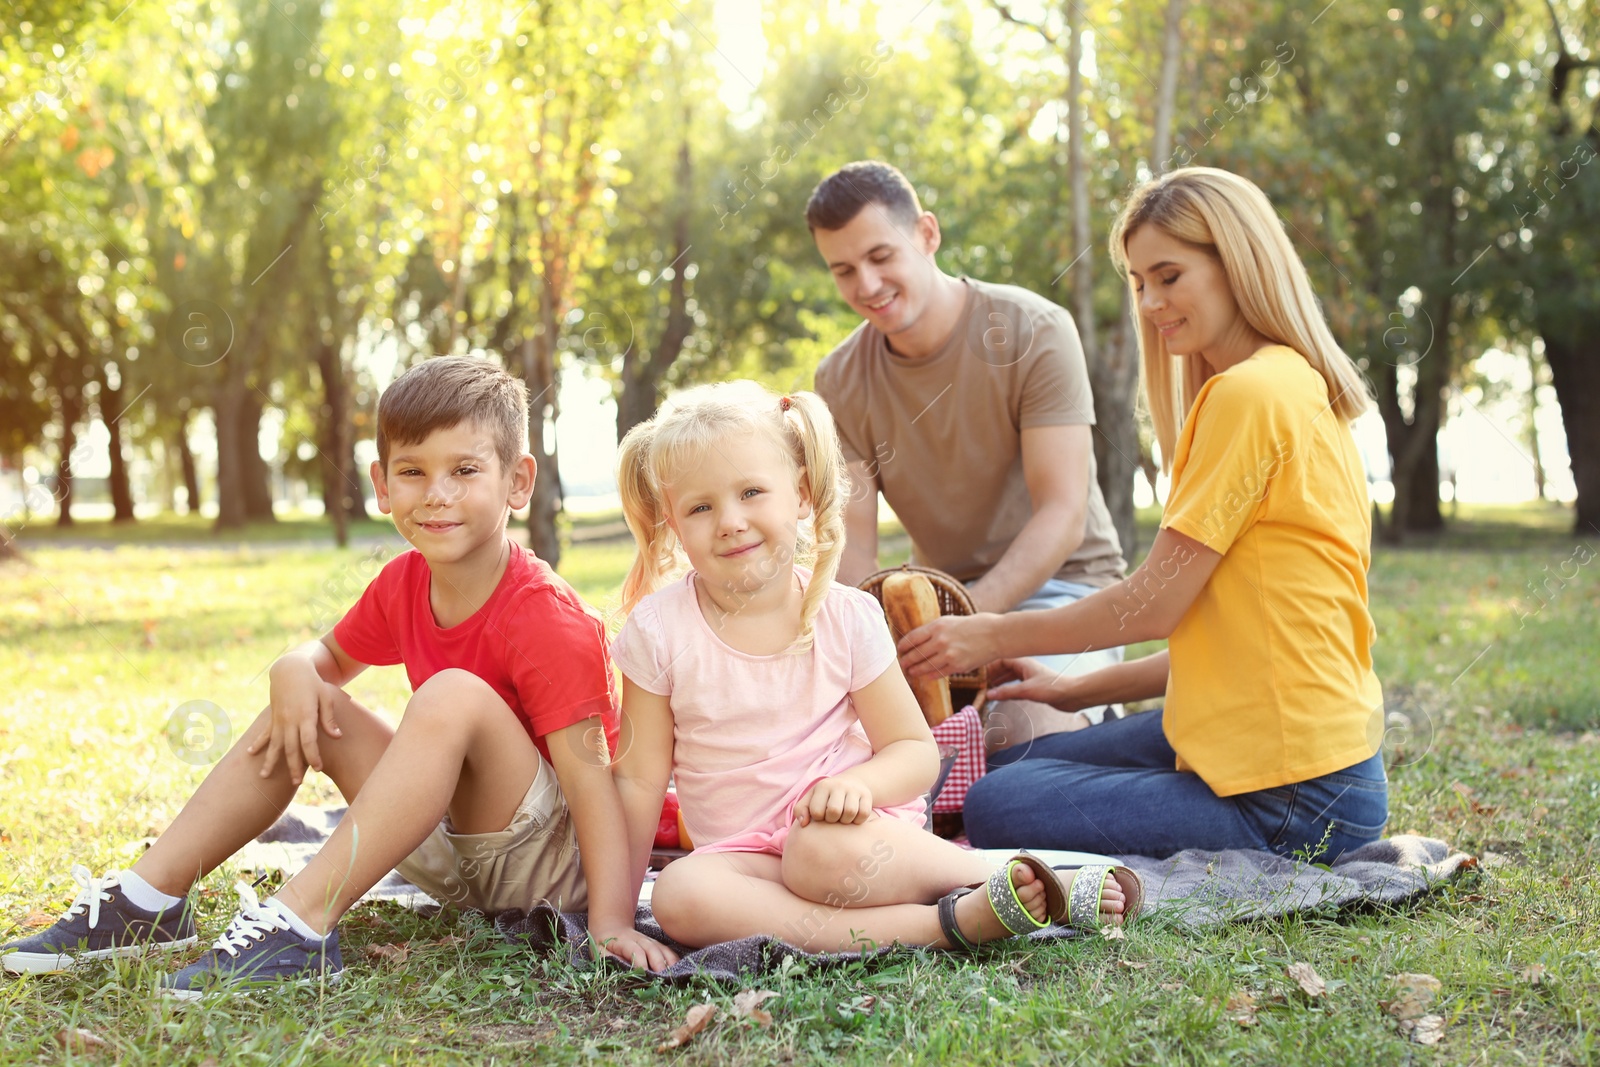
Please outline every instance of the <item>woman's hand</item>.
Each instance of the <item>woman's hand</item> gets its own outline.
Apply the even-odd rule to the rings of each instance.
[[[918,628],[905,635],[897,646],[902,668],[909,677],[943,677],[984,666],[998,657],[999,651],[995,645],[994,632],[1000,616],[988,614],[979,614],[965,617],[945,616]]]
[[[1066,712],[1073,712],[1096,704],[1082,695],[1082,676],[1067,675],[1034,659],[1023,658],[999,660],[990,667],[988,700],[1023,700],[1046,704]]]
[[[843,777],[832,777],[819,780],[796,803],[794,811],[796,822],[802,826],[815,822],[850,824],[864,823],[873,814],[873,798],[871,789],[856,780]]]

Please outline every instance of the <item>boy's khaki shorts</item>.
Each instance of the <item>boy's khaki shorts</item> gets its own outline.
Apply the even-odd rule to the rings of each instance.
[[[538,772],[505,830],[479,834],[453,833],[448,815],[410,856],[395,867],[398,873],[444,905],[475,908],[491,915],[514,909],[528,911],[545,902],[564,912],[587,910],[587,893],[570,813],[552,767],[541,758]]]

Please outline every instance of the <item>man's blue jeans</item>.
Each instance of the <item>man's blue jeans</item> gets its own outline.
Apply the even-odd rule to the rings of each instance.
[[[1228,797],[1218,797],[1196,773],[1175,770],[1175,754],[1162,732],[1162,712],[1156,709],[1075,732],[1048,735],[989,756],[990,771],[973,785],[965,800],[964,819],[970,843],[981,848],[1046,848],[1164,857],[1182,850],[1265,849],[1284,855],[1301,854],[1326,863],[1348,850],[1377,839],[1387,820],[1387,786],[1381,752],[1354,766],[1304,782]]]

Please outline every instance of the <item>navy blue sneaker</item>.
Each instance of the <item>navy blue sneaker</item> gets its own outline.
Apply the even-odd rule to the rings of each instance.
[[[161,988],[163,995],[184,1000],[197,1000],[207,995],[235,993],[285,984],[300,985],[339,981],[343,971],[336,928],[323,939],[301,937],[278,910],[261,905],[252,887],[238,882],[235,887],[241,899],[240,911],[220,938],[196,962],[162,980]]]
[[[120,885],[120,870],[95,878],[86,867],[74,866],[71,873],[83,888],[62,918],[49,928],[27,938],[0,945],[2,969],[13,974],[62,972],[90,960],[143,955],[147,952],[184,948],[197,942],[192,903],[188,898],[165,911],[150,912],[129,903]]]

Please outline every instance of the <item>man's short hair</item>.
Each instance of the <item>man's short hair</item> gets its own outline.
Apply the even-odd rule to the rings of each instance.
[[[391,446],[417,445],[433,433],[470,422],[483,426],[493,436],[495,451],[503,469],[509,469],[525,451],[528,416],[527,390],[524,382],[482,357],[442,357],[426,360],[403,373],[381,395],[378,406],[377,447],[380,464],[386,469]]]
[[[922,207],[914,189],[903,173],[893,166],[879,161],[857,161],[845,165],[817,185],[807,204],[805,215],[810,230],[838,230],[849,224],[868,204],[879,204],[894,221],[910,227],[922,214]]]

